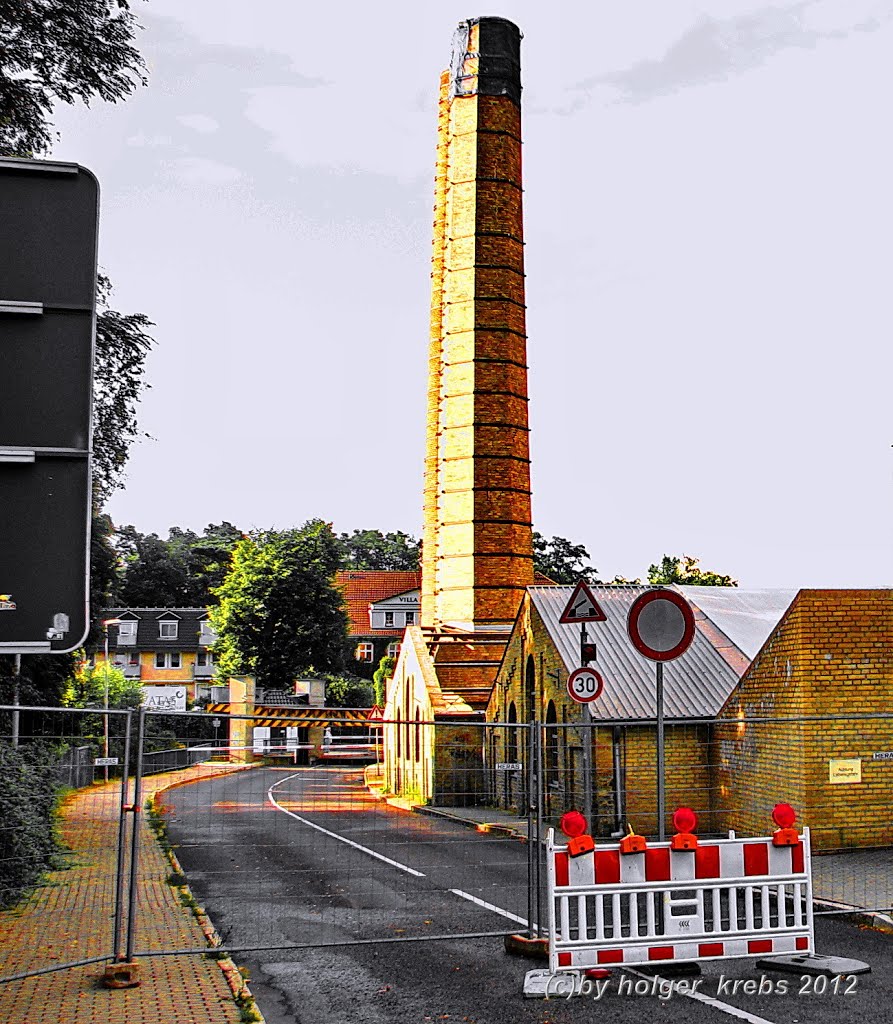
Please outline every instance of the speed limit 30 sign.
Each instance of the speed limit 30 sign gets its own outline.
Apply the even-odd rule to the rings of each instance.
[[[567,680],[567,691],[569,695],[575,702],[583,704],[589,703],[597,699],[600,695],[604,685],[604,681],[600,673],[589,667],[580,667],[570,674]]]

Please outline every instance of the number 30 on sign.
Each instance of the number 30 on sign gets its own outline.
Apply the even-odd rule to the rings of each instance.
[[[598,698],[602,692],[604,681],[601,675],[593,669],[588,667],[583,667],[575,670],[567,679],[567,691],[571,698],[578,703],[588,703]]]

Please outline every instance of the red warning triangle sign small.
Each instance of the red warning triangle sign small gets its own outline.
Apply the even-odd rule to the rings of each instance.
[[[577,583],[567,604],[559,620],[563,624],[599,621],[607,621],[607,616],[595,599],[588,585],[582,580]]]
[[[374,704],[367,712],[366,717],[368,721],[383,721],[384,717],[382,708],[378,704]]]

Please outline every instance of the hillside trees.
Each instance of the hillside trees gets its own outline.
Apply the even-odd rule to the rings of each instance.
[[[260,532],[242,540],[234,547],[230,570],[215,592],[219,602],[211,611],[211,623],[218,637],[214,650],[220,677],[250,672],[260,686],[287,688],[295,677],[312,672],[335,672],[342,667],[347,638],[347,620],[340,593],[332,584],[341,561],[338,540],[327,523],[315,518],[297,529]]]

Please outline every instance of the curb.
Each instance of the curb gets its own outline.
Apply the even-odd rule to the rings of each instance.
[[[529,842],[527,835],[511,826],[496,822],[480,822],[447,812],[443,810],[424,805],[410,804],[404,801],[398,803],[399,798],[385,798],[387,803],[420,814],[444,818],[480,832],[494,834],[517,839],[525,844]]]
[[[893,916],[887,913],[863,910],[858,908],[823,900],[813,899],[813,906],[822,910],[824,915],[834,919],[851,921],[861,926],[886,934],[893,934]]]
[[[215,959],[223,974],[237,1007],[241,1010],[251,1009],[254,1013],[253,1020],[259,1024],[265,1024],[265,1019],[255,1001],[246,979],[228,953],[217,953]],[[189,885],[186,883],[170,886],[181,893],[187,893],[190,901],[189,907],[209,945],[209,953],[222,946],[222,940],[213,923],[204,909],[198,905]],[[156,791],[149,798],[157,813],[160,803],[160,795],[173,789],[251,768],[253,765],[233,766],[232,771],[224,771],[200,778],[179,781]],[[172,848],[163,851],[174,872],[184,878],[188,878]],[[153,832],[153,838],[160,847],[159,839]]]

